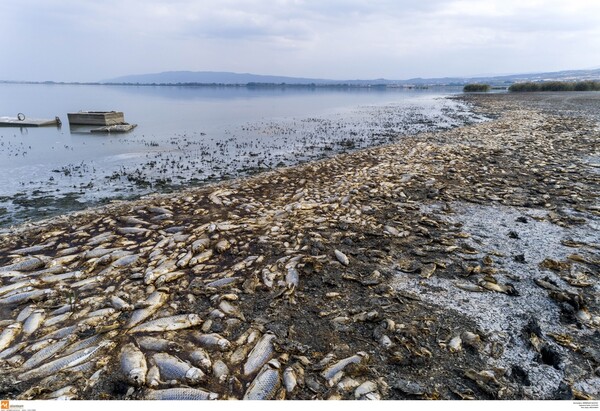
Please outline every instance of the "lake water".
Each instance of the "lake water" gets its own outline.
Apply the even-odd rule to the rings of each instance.
[[[444,98],[459,90],[348,89],[140,86],[59,85],[0,84],[0,116],[15,116],[20,112],[31,118],[53,118],[58,115],[63,122],[62,127],[18,128],[0,128],[0,227],[35,218],[40,218],[116,199],[131,198],[153,192],[164,192],[183,186],[189,186],[324,157],[336,153],[391,142],[403,135],[448,128],[483,120],[460,101]],[[103,135],[90,134],[89,128],[73,128],[69,126],[66,113],[80,110],[123,111],[127,122],[139,125],[128,134]]]

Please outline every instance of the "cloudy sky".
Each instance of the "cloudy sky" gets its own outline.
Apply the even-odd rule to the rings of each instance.
[[[0,5],[0,80],[99,81],[123,75],[175,70],[248,72],[252,73],[335,79],[351,79],[461,76],[600,68],[600,0],[257,0],[1,0]]]

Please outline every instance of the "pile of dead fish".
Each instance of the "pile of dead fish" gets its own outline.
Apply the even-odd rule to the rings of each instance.
[[[485,356],[502,355],[502,349],[473,325],[444,315],[421,303],[416,295],[398,294],[385,283],[392,270],[426,279],[436,275],[455,276],[457,289],[518,295],[518,286],[498,280],[491,256],[475,261],[467,257],[478,252],[463,241],[468,235],[435,214],[421,211],[420,204],[429,201],[500,202],[515,206],[524,201],[563,203],[578,196],[581,210],[598,213],[592,198],[573,188],[540,177],[553,197],[519,183],[521,176],[498,172],[476,156],[487,127],[486,147],[491,154],[510,149],[510,128],[500,138],[495,135],[515,117],[497,122],[494,130],[485,124],[445,133],[443,150],[439,134],[421,136],[403,144],[369,150],[168,197],[154,197],[60,218],[37,227],[24,227],[0,237],[0,389],[3,397],[26,399],[264,399],[521,398],[516,377],[505,370],[489,369]],[[554,298],[573,305],[582,327],[600,326],[596,302],[588,296],[568,295],[541,281]],[[598,281],[595,275],[564,271],[570,282]],[[574,222],[555,208],[557,222],[568,224]],[[542,153],[557,149],[533,139]],[[560,175],[570,179],[577,171],[566,167]],[[528,167],[541,166],[530,159],[516,158]],[[545,159],[552,171],[563,166]],[[516,117],[532,119],[533,113],[518,113]],[[594,268],[599,262],[588,258],[586,266]],[[547,118],[535,113],[539,126]],[[582,174],[582,184],[595,184]]]

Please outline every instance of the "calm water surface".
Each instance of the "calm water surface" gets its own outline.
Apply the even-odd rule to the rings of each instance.
[[[419,91],[396,89],[315,89],[273,88],[109,86],[0,84],[0,116],[16,116],[20,111],[30,118],[62,118],[63,127],[21,128],[0,128],[0,226],[78,209],[119,198],[131,198],[152,192],[163,192],[182,186],[189,186],[324,157],[339,152],[390,142],[402,135],[448,128],[483,119],[461,102],[444,98],[456,90]],[[81,110],[123,110],[127,122],[139,125],[128,134],[106,135],[90,134],[88,128],[70,128],[66,113]]]

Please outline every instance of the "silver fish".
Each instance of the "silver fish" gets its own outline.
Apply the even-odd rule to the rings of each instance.
[[[231,346],[231,342],[218,334],[212,333],[214,334],[202,334],[198,333],[193,335],[198,343],[202,346],[208,348],[218,349],[220,351],[226,351],[230,350]]]
[[[35,301],[44,299],[57,294],[56,290],[45,289],[39,290],[35,289],[33,290],[16,294],[0,299],[0,305],[9,305],[21,303],[28,301]]]
[[[281,385],[280,370],[280,363],[276,360],[272,360],[263,366],[259,373],[249,386],[243,398],[245,400],[266,400],[273,399]]]
[[[192,363],[193,364],[201,369],[205,372],[209,372],[212,368],[212,362],[208,353],[202,348],[198,348],[190,353],[189,357]]]
[[[244,375],[249,376],[261,369],[272,357],[274,353],[273,341],[277,337],[271,333],[267,333],[261,338],[250,352],[247,360],[243,367],[244,371]]]
[[[196,384],[205,378],[205,374],[198,368],[194,367],[178,358],[166,353],[157,353],[152,356],[152,359],[159,369],[161,377],[166,380],[173,380],[184,381],[190,384]]]
[[[75,337],[74,335],[70,335],[70,336],[62,340],[56,342],[42,349],[34,354],[26,361],[22,365],[21,369],[25,371],[33,368],[51,357],[62,350],[68,345],[74,341]]]
[[[45,316],[45,312],[43,309],[39,309],[32,312],[23,325],[23,335],[28,336],[34,333],[40,326],[44,320]]]
[[[97,354],[103,347],[113,344],[109,341],[103,341],[99,345],[81,350],[74,353],[57,359],[42,365],[35,369],[20,374],[17,378],[22,381],[37,378],[42,378],[58,372],[62,370],[76,366],[88,360]]]
[[[209,246],[210,242],[211,241],[207,238],[200,238],[192,243],[191,248],[192,253],[197,253],[203,251]]]
[[[8,348],[2,351],[0,351],[0,360],[5,359],[10,357],[21,350],[26,347],[28,343],[26,342],[22,342],[15,344]]]
[[[350,357],[341,360],[335,363],[324,370],[321,374],[326,380],[331,381],[339,372],[344,370],[345,367],[351,364],[359,364],[369,358],[367,353],[363,352],[358,352],[358,353]]]
[[[171,260],[167,260],[154,269],[150,269],[146,271],[144,278],[144,282],[146,285],[153,284],[156,279],[163,275],[176,270],[177,268],[176,263]]]
[[[213,255],[213,251],[210,249],[194,256],[189,262],[189,266],[194,266],[198,264],[200,264],[209,260]]]
[[[148,371],[145,355],[133,344],[129,343],[122,347],[119,358],[121,371],[128,383],[134,386],[139,387],[146,383],[146,375]]]
[[[169,297],[167,293],[156,291],[151,294],[148,297],[144,302],[147,307],[139,309],[133,311],[131,317],[128,322],[125,326],[126,329],[133,327],[138,324],[142,322],[149,317],[155,313],[161,306],[165,304]]]
[[[181,345],[173,341],[162,338],[155,337],[151,336],[143,336],[136,338],[136,340],[139,346],[145,350],[162,352],[164,351],[177,350],[181,350]]]
[[[131,266],[133,265],[139,260],[140,256],[136,254],[132,254],[134,255],[127,255],[119,258],[111,264],[113,266],[111,267],[119,268]]]
[[[118,333],[117,331],[112,331],[105,334],[99,334],[93,335],[85,339],[74,342],[69,346],[64,351],[63,355],[67,355],[80,350],[96,345],[100,343],[106,339],[111,339],[115,337]]]
[[[200,389],[186,388],[170,388],[172,389],[156,390],[148,390],[145,395],[145,400],[214,400],[218,399],[218,394]]]
[[[133,306],[122,299],[120,297],[113,295],[110,300],[112,306],[116,309],[122,311],[131,311],[133,310]]]
[[[13,254],[18,254],[23,255],[35,253],[51,247],[55,245],[57,241],[52,241],[50,242],[42,245],[38,245],[19,249],[15,250],[12,251]]]
[[[297,385],[297,381],[296,374],[293,368],[292,367],[288,367],[284,370],[283,375],[283,380],[284,386],[287,392],[289,393],[293,392],[295,388]]]
[[[146,332],[160,332],[184,329],[192,327],[201,324],[202,320],[198,314],[182,314],[169,317],[165,317],[157,319],[138,325],[129,331],[133,333]]]
[[[41,283],[37,280],[33,279],[25,279],[25,280],[14,283],[1,287],[0,288],[0,295],[6,294],[12,291],[18,290],[18,289],[30,286],[36,286],[40,284]]]
[[[161,287],[165,284],[173,281],[178,279],[182,277],[186,274],[184,271],[175,271],[173,272],[168,273],[162,275],[155,280],[154,285],[157,287]]]
[[[0,268],[0,272],[13,271],[31,271],[37,268],[44,266],[45,262],[41,258],[35,257],[31,257],[20,260],[20,261]]]
[[[84,274],[82,271],[73,271],[61,274],[49,275],[40,278],[41,282],[46,284],[59,282],[67,280],[71,280],[73,279],[78,280],[82,278]]]
[[[229,375],[230,371],[229,368],[226,363],[221,360],[217,360],[213,365],[213,377],[216,378],[219,383],[222,384],[224,383]]]
[[[73,315],[73,313],[71,312],[67,312],[62,314],[61,314],[48,318],[45,323],[45,326],[48,327],[58,324],[64,321]]]
[[[349,264],[349,260],[347,256],[343,253],[337,249],[333,251],[338,261],[344,265],[344,266],[348,266]]]
[[[0,351],[4,350],[9,347],[13,340],[20,334],[23,327],[22,324],[17,322],[6,327],[0,335]]]

